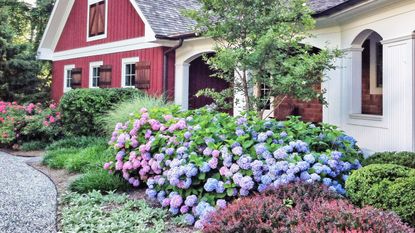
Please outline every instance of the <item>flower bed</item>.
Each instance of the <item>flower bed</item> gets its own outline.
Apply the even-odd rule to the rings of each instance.
[[[302,122],[297,117],[285,122],[279,122],[272,120],[262,120],[250,114],[238,118],[206,109],[182,112],[174,105],[173,107],[149,110],[143,109],[126,124],[117,124],[110,143],[117,152],[115,160],[105,164],[104,168],[113,173],[119,173],[135,187],[144,182],[147,186],[147,195],[151,198],[159,201],[162,206],[168,208],[173,215],[184,214],[189,226],[196,222],[195,227],[201,227],[205,224],[210,213],[217,208],[224,208],[228,202],[239,196],[246,196],[255,192],[262,192],[268,188],[299,181],[311,182],[320,182],[341,194],[345,194],[344,183],[351,170],[360,168],[359,160],[361,156],[354,139],[345,135],[333,126],[324,124],[320,126]]]
[[[45,108],[40,103],[36,104],[31,103],[26,105],[20,105],[14,102],[13,103],[0,101],[0,145],[4,145],[8,146],[16,143],[19,144],[26,141],[33,140],[43,140],[50,141],[61,134],[60,125],[60,114],[57,110],[55,104],[52,104]]]

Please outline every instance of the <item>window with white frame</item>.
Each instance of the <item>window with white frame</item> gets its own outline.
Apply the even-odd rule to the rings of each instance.
[[[89,70],[89,87],[92,88],[97,88],[99,87],[100,71],[100,66],[104,65],[103,64],[103,62],[101,61],[97,62],[94,62],[90,63]]]
[[[121,81],[122,87],[133,87],[135,86],[136,76],[136,63],[139,62],[139,58],[138,57],[134,57],[132,58],[128,58],[122,59],[122,76]]]
[[[87,41],[91,41],[106,38],[107,34],[108,11],[108,5],[107,0],[88,0],[88,11],[87,18],[88,16],[87,25]]]
[[[72,82],[72,69],[76,68],[75,67],[75,65],[65,65],[64,68],[64,92],[66,92],[72,89],[71,86]]]
[[[260,93],[261,99],[262,109],[267,110],[271,110],[271,103],[270,92],[270,88],[265,84],[261,84],[260,87]]]
[[[351,52],[352,64],[351,68],[352,72],[352,93],[351,97],[352,101],[351,110],[352,117],[356,117],[358,115],[364,115],[383,116],[383,46],[381,42],[383,39],[378,33],[372,30],[364,30],[357,36],[353,42]],[[372,118],[377,120],[379,118]]]

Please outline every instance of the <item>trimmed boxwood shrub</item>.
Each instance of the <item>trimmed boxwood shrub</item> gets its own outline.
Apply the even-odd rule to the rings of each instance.
[[[65,94],[61,100],[60,107],[62,115],[62,121],[65,133],[72,135],[96,135],[104,132],[99,124],[97,122],[97,117],[105,113],[122,101],[140,96],[143,93],[138,90],[130,88],[119,88],[101,89],[95,88],[97,89],[79,89],[73,90]]]
[[[412,225],[415,225],[415,169],[410,168],[398,165],[388,164],[373,164],[353,172],[346,182],[346,190],[352,202],[360,206],[371,205],[375,207],[394,211],[404,219],[404,220]]]
[[[396,214],[389,212],[385,212],[369,207],[361,209],[354,206],[345,199],[328,190],[323,186],[315,184],[305,184],[297,183],[270,190],[263,194],[241,199],[236,201],[225,208],[211,214],[210,219],[205,225],[203,232],[208,233],[253,232],[363,232],[413,232],[413,230],[403,223]]]
[[[413,168],[415,168],[415,153],[413,152],[409,152],[403,151],[405,152],[386,152],[376,153],[372,156],[366,159],[362,162],[362,165],[365,166],[372,164],[394,164],[408,167]]]

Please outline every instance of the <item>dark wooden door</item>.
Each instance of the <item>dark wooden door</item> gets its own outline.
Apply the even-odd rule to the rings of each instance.
[[[189,109],[197,109],[213,103],[213,99],[204,96],[198,97],[195,96],[199,90],[208,88],[212,88],[219,91],[229,88],[229,84],[225,81],[211,76],[214,72],[205,62],[202,56],[191,62],[189,70]]]

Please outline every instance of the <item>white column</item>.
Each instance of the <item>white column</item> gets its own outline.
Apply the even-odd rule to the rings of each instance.
[[[181,64],[176,64],[176,68],[175,75],[176,78],[175,83],[175,90],[174,94],[175,98],[174,99],[176,104],[181,106],[183,110],[187,110],[188,108],[189,84],[189,72],[190,64],[188,63],[183,63]]]
[[[350,98],[349,106],[349,110],[346,114],[357,114],[361,113],[362,109],[362,54],[363,48],[351,48],[347,50],[346,60],[348,60],[346,69],[348,70],[349,75],[345,77],[351,78],[347,81],[349,81],[349,88],[347,94]]]

